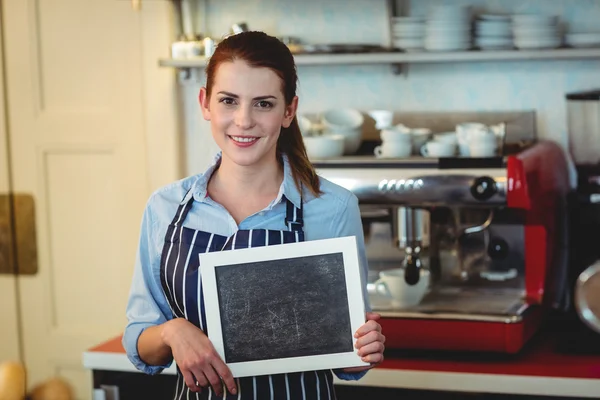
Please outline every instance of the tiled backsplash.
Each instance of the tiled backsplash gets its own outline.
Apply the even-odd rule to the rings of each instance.
[[[469,63],[414,64],[409,67],[407,76],[395,76],[388,65],[358,66],[299,66],[299,80],[300,112],[314,113],[333,107],[350,107],[364,110],[384,108],[405,111],[476,111],[533,110],[537,112],[538,133],[539,137],[554,139],[563,145],[567,144],[565,94],[572,91],[600,88],[600,60],[588,60],[556,61],[533,61]],[[207,0],[209,34],[219,36],[228,31],[230,24],[246,20],[251,29],[263,30],[271,34],[297,36],[309,42],[322,43],[386,43],[386,2],[374,0],[229,0],[225,2],[217,0]],[[423,15],[432,4],[472,4],[476,11],[511,13],[537,12],[558,15],[571,30],[600,30],[600,2],[596,0],[491,0],[452,1],[412,0],[410,15]],[[208,123],[202,120],[197,103],[197,93],[204,80],[198,83],[186,85],[183,92],[187,118],[187,166],[186,175],[202,171],[216,149],[211,137]]]

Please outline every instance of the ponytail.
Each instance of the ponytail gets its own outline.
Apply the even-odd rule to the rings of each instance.
[[[277,145],[278,154],[284,154],[287,156],[291,169],[294,181],[299,191],[301,191],[302,186],[307,187],[313,195],[317,197],[321,195],[320,184],[319,178],[312,164],[309,160],[298,123],[297,119],[295,116],[288,128],[282,128]]]

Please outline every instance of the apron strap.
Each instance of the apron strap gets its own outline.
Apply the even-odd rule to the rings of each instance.
[[[171,223],[172,225],[177,226],[181,225],[186,218],[193,205],[193,196],[191,196],[186,200],[191,189],[188,189],[182,200],[179,205],[176,213]]]
[[[303,231],[303,202],[301,196],[300,208],[297,208],[290,200],[286,198],[287,205],[286,206],[286,212],[285,223],[290,231]]]

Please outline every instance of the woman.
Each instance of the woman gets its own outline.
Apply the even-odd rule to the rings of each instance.
[[[202,174],[183,179],[157,191],[149,199],[142,222],[140,244],[127,311],[128,323],[123,340],[129,359],[139,370],[151,374],[158,373],[175,359],[178,369],[178,380],[175,397],[187,399],[191,392],[199,392],[193,398],[229,395],[239,398],[286,398],[301,391],[305,398],[335,398],[332,371],[316,371],[234,379],[205,334],[206,322],[198,281],[198,253],[231,249],[232,237],[248,237],[247,231],[263,233],[263,238],[274,231],[282,243],[355,235],[358,243],[364,283],[367,268],[358,202],[352,193],[317,176],[308,159],[296,119],[298,100],[295,94],[297,77],[293,57],[285,45],[275,38],[260,32],[245,32],[228,38],[219,44],[206,69],[207,81],[199,96],[203,117],[210,122],[213,137],[222,151],[212,166]],[[384,340],[377,314],[367,313],[367,322],[355,333],[357,352],[371,366],[333,371],[340,379],[360,379],[369,368],[383,361]],[[236,248],[278,244],[274,243],[242,243],[236,239]]]

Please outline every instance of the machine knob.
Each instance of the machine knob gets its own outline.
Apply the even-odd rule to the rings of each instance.
[[[509,246],[507,242],[503,239],[499,238],[495,238],[490,241],[488,248],[488,255],[494,260],[500,260],[504,259],[508,256],[509,252]]]
[[[498,191],[496,183],[493,178],[484,176],[476,178],[471,188],[471,193],[476,200],[484,201],[490,199]]]

